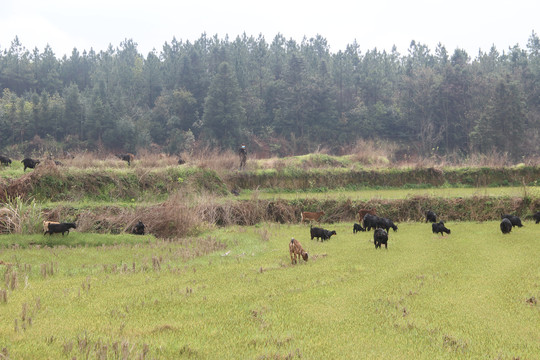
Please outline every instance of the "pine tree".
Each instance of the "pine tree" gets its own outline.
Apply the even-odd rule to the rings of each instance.
[[[203,133],[210,138],[215,140],[218,145],[230,148],[235,147],[241,140],[241,128],[245,122],[245,110],[241,102],[241,94],[239,85],[231,67],[226,61],[219,65],[218,70],[211,83],[207,97],[205,102],[203,118]]]

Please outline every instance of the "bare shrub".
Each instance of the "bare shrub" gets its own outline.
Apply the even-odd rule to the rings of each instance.
[[[297,221],[299,217],[299,209],[285,201],[279,200],[274,202],[269,202],[266,208],[266,214],[265,218],[269,221],[281,223],[293,223]]]
[[[135,224],[140,220],[145,224],[147,232],[153,234],[158,237],[167,238],[187,237],[196,234],[207,228],[204,222],[190,206],[190,200],[188,195],[173,195],[168,200],[161,204],[147,207],[139,207],[135,209],[122,208],[118,207],[107,207],[99,209],[99,211],[89,210],[80,214],[78,221],[78,229],[82,232],[117,233],[124,232],[130,232]]]
[[[141,214],[147,222],[149,231],[161,237],[184,237],[196,234],[205,228],[203,221],[199,216],[198,218],[196,211],[192,210],[187,202],[177,202],[169,200],[162,204],[148,209]]]
[[[207,198],[207,201],[197,203],[194,209],[204,221],[211,224],[215,224],[219,226],[240,225],[253,225],[265,219],[266,207],[265,209],[266,202],[250,201],[229,201],[225,202],[221,201],[216,198]]]

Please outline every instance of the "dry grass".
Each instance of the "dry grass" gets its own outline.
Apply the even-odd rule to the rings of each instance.
[[[42,222],[42,213],[41,208],[34,200],[26,202],[19,197],[13,199],[9,199],[0,209],[0,234],[4,233],[19,234],[29,234],[41,232],[41,228],[39,224]]]
[[[533,155],[526,157],[524,157],[518,161],[513,160],[508,153],[499,153],[494,151],[493,153],[487,154],[472,154],[466,157],[460,156],[459,154],[453,153],[446,155],[435,155],[423,157],[415,156],[398,161],[394,158],[393,164],[396,166],[401,166],[422,168],[433,167],[486,167],[497,168],[513,166],[518,164],[522,164],[526,166],[540,166],[540,156]]]
[[[118,158],[115,154],[109,153],[79,152],[81,153],[73,153],[74,158],[62,159],[61,161],[63,165],[82,169],[94,168],[95,169],[108,169],[113,168],[117,169],[128,168],[128,163]],[[160,153],[155,153],[145,150],[141,150],[135,157],[130,167],[141,168],[161,168],[169,166],[178,166],[178,157]]]
[[[358,162],[364,165],[388,165],[396,150],[397,146],[393,143],[370,140],[358,139],[352,147],[346,150],[347,153],[351,155],[351,160]]]
[[[431,167],[438,166],[494,167],[511,166],[520,163],[529,166],[540,166],[540,155],[525,157],[516,161],[507,153],[472,154],[466,157],[457,153],[452,153],[444,155],[435,153],[429,154],[421,154],[413,147],[404,148],[393,142],[367,139],[358,139],[354,144],[342,146],[338,152],[340,156],[348,156],[349,160],[365,167]],[[141,169],[151,169],[178,166],[178,161],[181,157],[188,165],[216,171],[220,174],[224,172],[237,170],[239,166],[239,158],[234,150],[213,148],[207,145],[199,145],[190,152],[184,152],[179,156],[166,154],[144,149],[140,149],[135,156],[130,168]],[[98,169],[125,169],[129,166],[112,153],[101,152],[83,152],[73,153],[73,158],[66,158],[60,159],[64,166],[85,169],[91,168]],[[283,169],[289,166],[298,166],[298,156],[280,157],[273,156],[262,158],[253,153],[248,155],[247,170],[264,169]],[[325,164],[318,161],[312,161],[308,158],[302,160],[301,164],[304,169],[337,166],[342,166],[340,159],[327,148],[320,148],[311,155],[325,155]],[[43,160],[36,170],[48,167],[50,171],[52,161]]]
[[[131,208],[109,206],[85,211],[79,214],[77,222],[77,231],[84,232],[111,233],[116,234],[126,232],[130,233],[134,225],[140,220],[145,224],[147,232],[161,238],[185,238],[197,235],[215,226],[252,225],[265,221],[284,223],[296,223],[299,216],[296,207],[284,201],[258,201],[254,198],[250,201],[226,201],[215,195],[208,193],[197,194],[186,191],[172,194],[168,200],[158,205],[145,207]],[[47,215],[48,218],[62,217],[62,213],[70,210],[65,209]]]
[[[169,199],[161,204],[153,206],[133,208],[111,207],[106,207],[95,210],[89,210],[85,211],[80,214],[77,222],[78,230],[82,232],[88,232],[109,233],[116,234],[124,232],[130,233],[134,225],[140,220],[145,224],[147,233],[151,233],[158,237],[165,238],[181,238],[197,234],[208,228],[208,224],[205,223],[203,218],[199,216],[198,212],[193,210],[190,204],[190,196],[186,193],[172,194]]]
[[[182,158],[192,165],[205,169],[213,170],[219,172],[234,170],[238,169],[240,163],[238,155],[231,150],[224,150],[216,149],[205,146],[194,150],[191,154],[183,153]],[[250,161],[248,155],[248,160],[246,165],[246,169],[250,169]]]
[[[239,165],[239,160],[237,155],[231,150],[226,150],[214,149],[207,146],[198,148],[190,153],[184,152],[179,156],[153,152],[143,149],[137,152],[130,168],[141,169],[149,169],[162,168],[170,166],[179,166],[178,161],[181,157],[187,165],[213,170],[220,172],[232,170],[236,170]],[[74,153],[74,159],[62,159],[62,163],[67,166],[84,169],[93,168],[99,169],[116,168],[128,168],[127,163],[119,159],[113,154],[92,153],[88,152],[83,152],[79,153]],[[250,168],[250,162],[248,158],[247,168]]]

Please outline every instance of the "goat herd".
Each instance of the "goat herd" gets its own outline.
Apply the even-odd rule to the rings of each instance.
[[[29,158],[31,157],[27,157],[20,161],[24,166],[24,172],[27,168],[34,169],[41,162],[40,160]],[[121,153],[119,154],[115,154],[116,157],[123,161],[127,162],[129,167],[134,160],[136,156],[130,153]],[[9,166],[12,164],[12,160],[8,157],[0,155],[0,165]],[[187,162],[179,156],[178,159],[178,164],[182,165]],[[75,157],[68,152],[63,155],[67,158],[73,159]],[[63,165],[59,160],[54,160],[54,162],[58,167]],[[48,155],[48,159],[52,159],[52,155]],[[161,156],[166,156],[162,154]]]
[[[43,221],[44,235],[51,235],[55,233],[61,233],[63,237],[65,233],[69,234],[69,229],[76,229],[76,223],[69,223],[49,221]],[[145,226],[143,222],[139,220],[138,223],[133,226],[132,231],[134,235],[145,235]]]
[[[21,162],[24,166],[24,172],[28,168],[34,169],[40,162],[39,160],[35,160],[31,158],[24,158]],[[0,164],[3,165],[7,166],[11,165],[12,161],[10,158],[3,156],[0,155]],[[58,166],[62,163],[56,162]]]
[[[33,169],[42,162],[40,160],[29,158],[31,157],[27,157],[20,161],[24,167],[23,171],[26,171],[27,168]],[[119,159],[125,161],[129,166],[134,159],[134,155],[129,153],[125,154],[115,154]],[[0,155],[0,165],[10,166],[12,164],[12,160],[8,157]],[[54,160],[55,165],[59,166],[64,165],[60,161]],[[75,158],[69,153],[64,154],[69,158]],[[51,159],[51,155],[47,158]]]
[[[383,244],[387,250],[389,228],[398,231],[397,225],[390,219],[377,216],[374,209],[361,209],[358,213],[358,217],[363,224],[354,223],[353,228],[353,233],[369,231],[374,228],[373,241],[376,249],[381,248]],[[500,227],[502,234],[509,234],[514,226],[523,227],[521,219],[517,216],[502,213]],[[309,255],[294,237],[289,244],[289,251],[292,264],[297,264],[297,259],[301,258],[307,262]],[[444,233],[450,234],[451,230],[446,227],[443,221],[437,222],[437,216],[433,211],[429,210],[425,212],[426,222],[432,222],[432,233],[444,235]],[[330,231],[322,228],[310,226],[311,241],[315,238],[319,241],[329,240],[332,235],[337,235],[335,230]],[[301,222],[312,221],[319,221],[324,214],[323,210],[318,212],[301,212]],[[540,212],[536,212],[533,216],[536,224],[540,224]]]

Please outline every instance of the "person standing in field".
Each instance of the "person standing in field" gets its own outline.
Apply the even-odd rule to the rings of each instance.
[[[238,154],[240,158],[240,170],[245,169],[245,167],[247,159],[247,150],[245,144],[242,144],[239,149]]]

